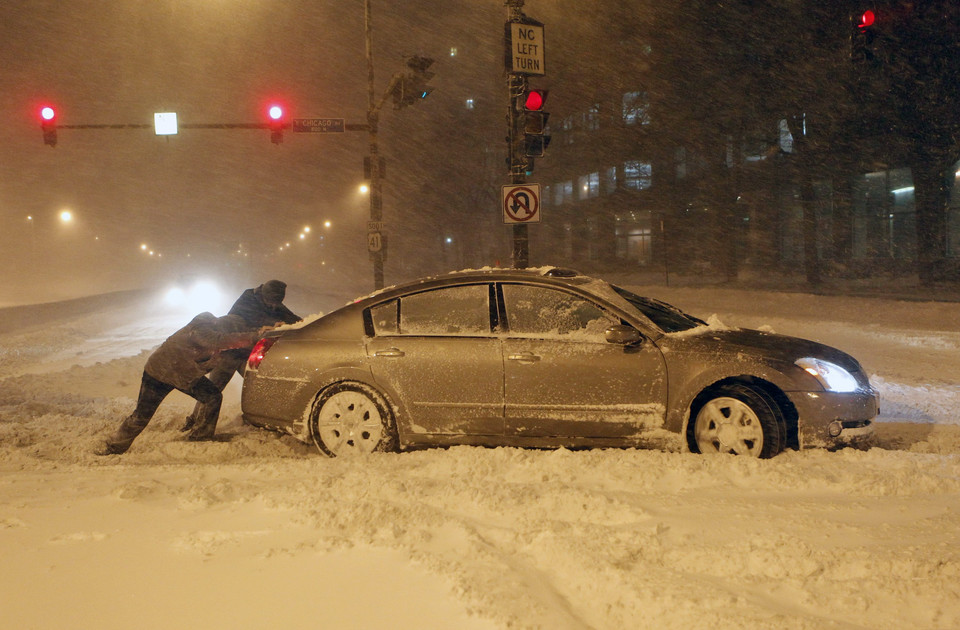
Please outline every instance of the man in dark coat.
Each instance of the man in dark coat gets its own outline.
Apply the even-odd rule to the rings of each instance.
[[[241,317],[250,328],[257,329],[266,326],[272,327],[283,324],[297,323],[301,318],[288,309],[284,304],[286,284],[279,280],[271,280],[257,287],[245,290],[232,306],[227,314]],[[216,367],[207,375],[207,379],[211,382],[222,392],[235,373],[243,377],[246,363],[253,346],[252,342],[249,347],[240,348],[222,353]],[[187,418],[181,430],[186,431],[192,430],[198,419],[208,412],[202,402],[198,402],[193,411]]]
[[[150,356],[145,365],[137,405],[133,413],[124,420],[113,435],[97,450],[100,455],[125,453],[135,439],[149,423],[163,399],[175,388],[203,403],[204,414],[188,436],[189,440],[203,440],[213,438],[222,399],[221,391],[204,375],[216,366],[223,351],[254,345],[261,335],[260,329],[252,329],[240,316],[230,315],[218,318],[206,312],[198,315],[188,324],[169,337]]]

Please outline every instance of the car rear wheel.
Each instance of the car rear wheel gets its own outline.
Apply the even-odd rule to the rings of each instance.
[[[743,384],[728,384],[714,389],[698,398],[699,403],[691,411],[692,422],[688,433],[691,449],[703,453],[727,453],[762,458],[771,458],[783,450],[786,433],[783,415],[776,403],[761,390]]]
[[[319,396],[311,415],[310,432],[315,444],[321,452],[331,457],[397,450],[398,439],[394,419],[385,398],[372,388],[359,382],[342,382],[329,387]]]

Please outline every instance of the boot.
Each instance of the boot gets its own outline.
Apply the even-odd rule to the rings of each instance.
[[[103,447],[97,451],[106,451],[102,454],[122,454],[126,452],[138,435],[142,432],[149,422],[151,418],[144,418],[137,416],[135,412],[123,420],[113,435],[105,441]]]
[[[179,430],[182,432],[186,432],[190,431],[195,427],[196,423],[196,416],[192,414],[187,416],[184,423]]]

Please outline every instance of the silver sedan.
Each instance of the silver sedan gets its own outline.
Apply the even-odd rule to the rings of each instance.
[[[272,332],[253,349],[246,369],[242,397],[243,418],[247,423],[290,433],[331,456],[427,446],[462,445],[541,447],[635,447],[666,435],[678,436],[684,450],[768,458],[786,449],[841,445],[870,436],[879,398],[857,360],[840,350],[812,341],[753,330],[709,325],[667,304],[564,268],[527,270],[492,269],[452,273],[387,289],[356,301],[300,327]]]

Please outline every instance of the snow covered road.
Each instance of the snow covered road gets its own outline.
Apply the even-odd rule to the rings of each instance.
[[[708,289],[641,288],[637,290],[671,302],[703,318],[715,314],[728,326],[763,327],[836,345],[859,358],[881,391],[882,416],[875,449],[789,452],[768,461],[691,455],[666,449],[569,451],[460,448],[331,460],[290,439],[240,425],[237,381],[229,386],[220,431],[230,439],[202,444],[183,442],[177,428],[193,401],[173,394],[128,455],[97,458],[90,450],[132,408],[147,351],[182,323],[134,303],[106,300],[102,309],[71,314],[66,303],[56,321],[0,326],[0,609],[4,627],[31,628],[382,628],[551,629],[692,628],[960,628],[960,305]]]

